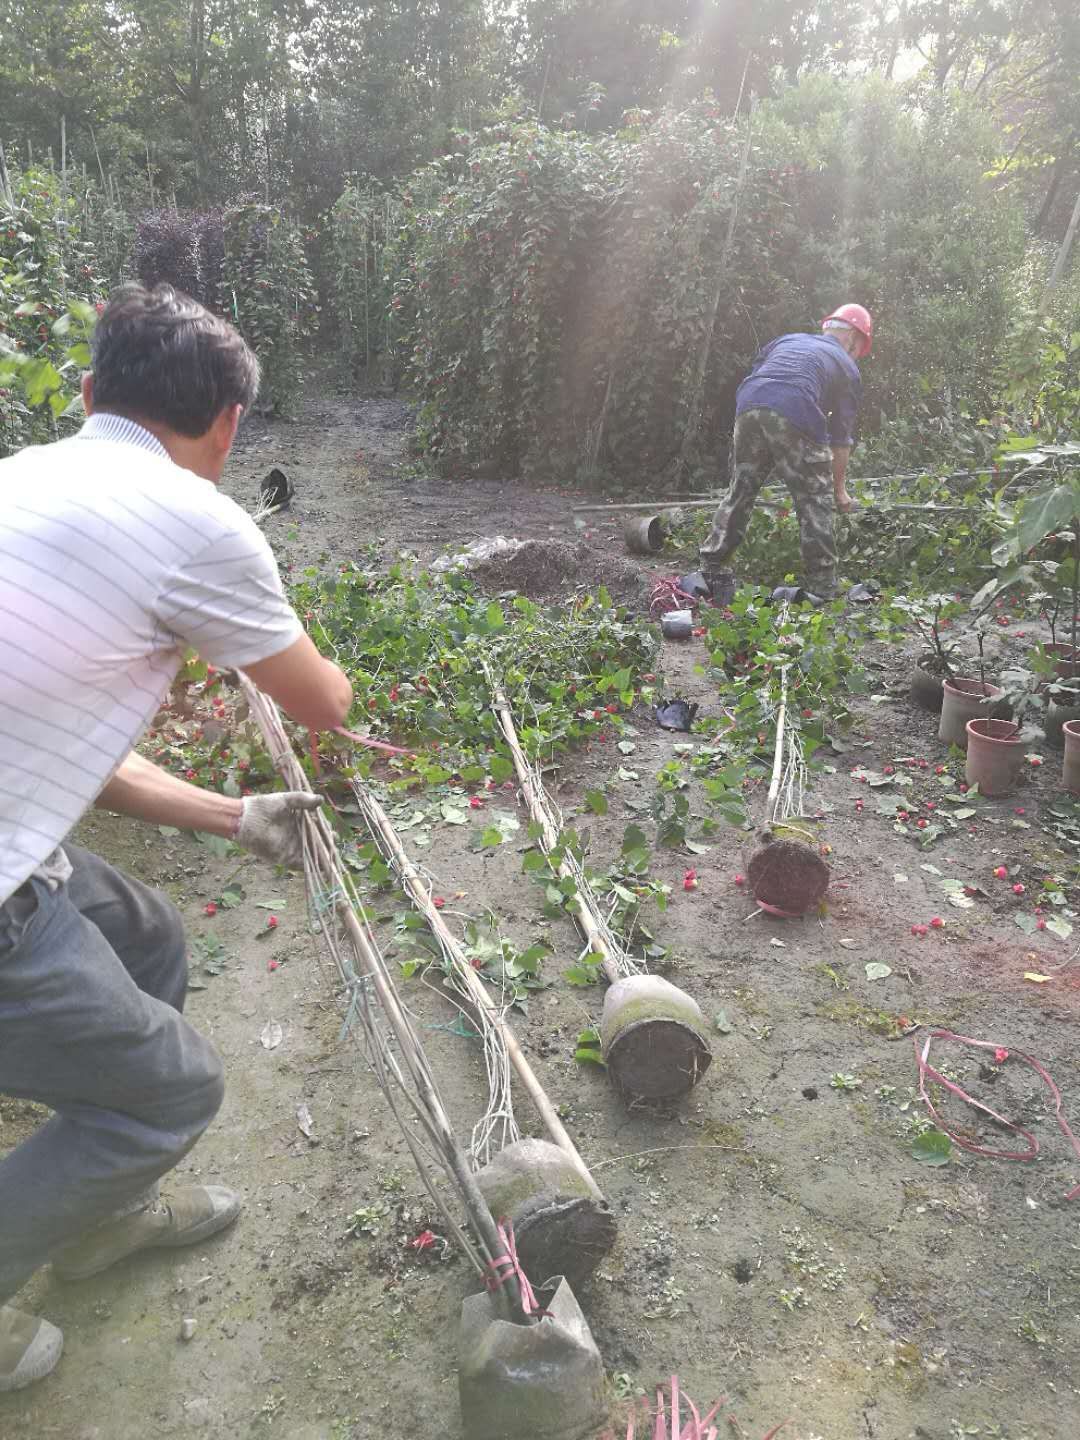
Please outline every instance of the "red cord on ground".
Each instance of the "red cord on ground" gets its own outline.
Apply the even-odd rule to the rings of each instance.
[[[936,1039],[955,1042],[994,1052],[995,1058],[1003,1052],[1011,1059],[1019,1060],[1037,1073],[1049,1089],[1053,1098],[1055,1119],[1080,1160],[1080,1144],[1062,1111],[1062,1097],[1052,1077],[1039,1061],[1025,1053],[993,1041],[983,1041],[939,1029],[928,1033],[921,1045],[917,1039],[914,1044],[919,1074],[919,1097],[938,1126],[956,1144],[970,1153],[1008,1161],[1026,1162],[1035,1159],[1040,1149],[1038,1139],[1030,1132],[1008,1120],[990,1107],[975,1099],[929,1064],[929,1055],[932,1042]],[[1025,1140],[1028,1148],[1022,1151],[998,1151],[969,1141],[948,1127],[941,1119],[926,1090],[927,1077]],[[1080,1183],[1064,1195],[1067,1201],[1080,1197]]]

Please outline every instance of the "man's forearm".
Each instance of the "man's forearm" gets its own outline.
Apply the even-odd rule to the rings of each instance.
[[[95,803],[97,807],[113,811],[136,819],[234,838],[242,811],[242,801],[196,787],[170,774],[133,751],[126,758],[100,793]]]
[[[839,495],[845,491],[846,472],[851,452],[851,446],[832,446],[832,460],[834,492]]]

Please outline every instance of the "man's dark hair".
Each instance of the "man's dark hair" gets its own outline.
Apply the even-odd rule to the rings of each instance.
[[[165,283],[150,290],[131,283],[114,292],[97,323],[92,337],[93,409],[120,414],[132,419],[158,423],[192,439],[204,435],[224,408],[239,404],[247,411],[255,399],[259,381],[258,360],[232,325]]]

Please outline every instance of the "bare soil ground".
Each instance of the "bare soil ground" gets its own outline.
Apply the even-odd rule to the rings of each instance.
[[[745,868],[745,836],[725,829],[702,857],[663,853],[655,869],[674,889],[657,931],[676,959],[670,976],[718,1020],[711,1071],[690,1099],[666,1114],[626,1109],[601,1073],[573,1061],[576,1033],[599,1013],[600,992],[568,988],[559,976],[579,948],[569,924],[545,922],[514,846],[474,854],[459,827],[434,824],[424,859],[461,917],[491,905],[520,943],[546,933],[557,949],[544,968],[554,983],[516,1024],[523,1044],[620,1218],[617,1247],[580,1298],[618,1393],[649,1389],[674,1371],[700,1402],[727,1394],[721,1434],[755,1440],[790,1415],[790,1440],[1065,1440],[1080,1433],[1080,1202],[1063,1199],[1080,1174],[1034,1073],[1011,1060],[994,1067],[959,1049],[937,1052],[952,1075],[1040,1138],[1040,1159],[1020,1165],[953,1152],[949,1164],[930,1169],[912,1157],[913,1040],[888,1038],[898,1015],[1035,1054],[1052,1073],[1074,1118],[1080,1117],[1080,961],[1041,984],[1024,979],[1067,961],[1073,947],[1017,928],[1011,883],[1075,869],[1043,826],[1060,765],[1052,751],[1012,801],[978,802],[975,818],[925,852],[896,832],[848,771],[922,757],[911,794],[932,800],[945,754],[933,718],[907,704],[901,656],[880,656],[883,703],[864,705],[847,753],[813,783],[835,879],[826,916],[793,923],[758,916],[732,876]],[[68,1351],[51,1380],[0,1402],[0,1436],[92,1440],[280,1435],[293,1440],[373,1440],[390,1434],[460,1440],[454,1341],[467,1267],[409,1245],[434,1219],[382,1101],[347,1043],[305,919],[302,887],[241,856],[215,859],[195,840],[95,814],[78,838],[171,894],[189,919],[195,980],[188,1013],[224,1052],[230,1081],[224,1111],[181,1172],[239,1186],[247,1208],[235,1230],[191,1252],[137,1258],[80,1287],[37,1276],[23,1302],[64,1326]],[[394,399],[348,400],[325,391],[309,398],[295,423],[254,421],[246,430],[226,487],[250,506],[264,470],[281,464],[297,484],[295,505],[266,524],[284,567],[437,552],[488,534],[572,539],[568,497],[507,482],[424,479],[406,459],[407,410]],[[635,714],[637,785],[616,779],[618,757],[602,745],[574,758],[559,781],[558,802],[573,816],[584,789],[610,781],[611,813],[590,827],[600,858],[616,851],[634,799],[685,738],[661,732],[644,711]],[[467,1130],[483,1094],[479,1057],[442,1000],[413,980],[410,992],[455,1116]],[[704,657],[696,640],[664,648],[666,687],[715,711],[719,698],[694,665]],[[987,890],[970,910],[949,907],[939,881],[951,875]],[[10,1144],[35,1121],[28,1107],[0,1104],[0,1145]],[[202,913],[231,877],[246,897],[236,908]],[[592,537],[599,553],[622,553],[613,521]],[[909,927],[936,914],[947,926],[920,941]],[[259,1037],[276,1020],[284,1037],[272,1050]],[[868,981],[866,963],[886,962],[890,977]],[[518,1100],[522,1128],[540,1133],[524,1099]],[[699,870],[699,889],[682,891],[685,866]],[[183,1316],[199,1322],[190,1343],[178,1338]],[[304,1104],[312,1119],[310,1140],[297,1127]],[[267,903],[281,922],[266,938]],[[358,1210],[369,1230],[349,1233]]]

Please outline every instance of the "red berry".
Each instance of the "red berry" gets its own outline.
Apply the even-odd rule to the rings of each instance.
[[[1014,813],[1018,815],[1024,815],[1025,811],[1025,807],[1019,806],[1021,807],[1015,807]]]
[[[1006,866],[1000,865],[994,869],[993,873],[996,878],[1001,879],[1007,878],[1008,872]]]
[[[279,961],[272,959],[268,961],[268,970],[272,972],[279,968]]]
[[[892,775],[894,772],[894,767],[891,765],[887,765],[883,767],[883,773],[887,775]]]
[[[267,928],[274,929],[278,927],[278,920],[276,916],[270,915],[267,919]]]
[[[910,818],[909,812],[905,811],[899,811],[898,814],[898,819],[902,822],[907,822]]]
[[[477,809],[481,808],[483,804],[482,799],[478,796],[473,795],[469,801],[470,808]]]
[[[1043,763],[1041,757],[1035,755],[1030,758],[1030,764],[1034,767],[1039,767]]]
[[[1012,891],[1014,894],[1019,896],[1024,894],[1026,889],[1025,885],[1022,883],[1017,883],[1012,886]]]
[[[606,712],[612,714],[617,713],[618,708],[616,704],[610,702],[605,708]]]
[[[446,902],[444,897],[440,896],[434,896],[432,902],[436,909],[441,910],[445,907]]]
[[[734,877],[734,884],[738,887],[744,886],[746,882],[744,874],[736,874]]]
[[[185,778],[190,781],[196,780],[196,771],[190,768],[185,771]]]
[[[936,808],[936,802],[926,802],[926,809],[933,812]]]
[[[916,823],[916,828],[923,829],[927,828],[928,824],[927,820],[920,818]]]
[[[938,929],[944,928],[945,924],[944,920],[940,917],[936,916],[931,919],[930,924],[931,928]]]
[[[939,765],[935,767],[935,775],[942,775],[946,773],[946,769],[944,765]]]
[[[216,902],[208,902],[204,908],[205,915],[212,916],[216,915],[218,908]]]
[[[1047,927],[1047,921],[1041,918],[1036,920],[1036,929],[1043,932]]]

